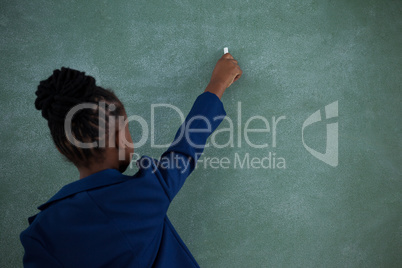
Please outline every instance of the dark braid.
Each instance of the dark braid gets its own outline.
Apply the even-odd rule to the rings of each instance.
[[[96,147],[89,149],[80,148],[71,143],[67,138],[64,123],[67,114],[74,106],[84,103],[94,103],[98,105],[96,109],[81,109],[75,113],[71,121],[71,132],[74,138],[78,141],[88,143],[105,139],[107,142],[108,124],[109,116],[114,115],[115,116],[124,114],[124,108],[121,102],[112,91],[97,86],[94,78],[85,74],[84,72],[62,67],[61,70],[54,70],[53,74],[48,79],[41,81],[36,92],[37,98],[35,102],[36,109],[41,110],[43,117],[47,120],[54,143],[63,155],[77,166],[89,166],[92,161],[98,161],[102,159],[103,148]],[[104,113],[106,121],[104,122],[106,137],[99,137],[100,120],[99,116],[99,112]],[[99,105],[100,100],[106,102],[106,110],[101,109]],[[112,111],[107,107],[112,104],[117,108]]]

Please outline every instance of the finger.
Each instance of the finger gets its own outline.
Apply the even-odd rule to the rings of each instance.
[[[234,81],[237,81],[242,75],[242,70],[240,70],[240,72],[235,76]]]
[[[234,59],[232,55],[229,53],[227,53],[223,55],[222,58],[227,59]]]

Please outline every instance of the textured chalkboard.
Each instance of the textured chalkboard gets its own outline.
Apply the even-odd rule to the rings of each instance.
[[[28,226],[27,217],[37,213],[36,207],[46,201],[64,185],[78,179],[78,173],[72,165],[64,161],[52,144],[46,122],[34,108],[35,90],[40,80],[47,78],[54,69],[64,66],[79,69],[95,77],[101,86],[113,89],[124,102],[128,114],[140,116],[151,126],[151,105],[164,103],[176,106],[184,113],[188,112],[194,99],[205,89],[215,63],[227,46],[244,71],[244,76],[226,92],[222,100],[234,128],[233,133],[224,130],[230,126],[229,119],[223,122],[214,141],[223,146],[233,134],[233,146],[206,148],[203,161],[192,174],[171,206],[168,215],[201,267],[402,267],[402,181],[401,126],[402,104],[402,2],[387,0],[361,0],[185,1],[104,1],[1,1],[0,18],[0,49],[1,53],[0,100],[1,113],[0,196],[0,267],[18,267],[22,265],[23,249],[19,241],[19,233]],[[173,109],[155,109],[154,144],[170,143],[180,123],[180,116]],[[157,158],[164,149],[152,147],[150,137],[144,145],[136,149],[136,153]],[[141,139],[141,125],[136,121],[130,126],[135,142]],[[265,131],[243,133],[248,119],[257,115],[262,116],[249,122],[248,129],[265,129]],[[216,168],[214,157],[221,161],[226,156],[230,163]],[[250,143],[269,146],[255,149]],[[274,135],[273,118],[277,121]],[[136,173],[134,166],[127,174]]]

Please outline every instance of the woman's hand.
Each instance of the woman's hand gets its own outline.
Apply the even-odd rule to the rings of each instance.
[[[237,61],[233,57],[230,53],[226,53],[219,59],[213,71],[210,82],[205,90],[206,91],[216,94],[220,99],[224,92],[231,84],[239,79],[242,75],[242,71],[239,66]]]

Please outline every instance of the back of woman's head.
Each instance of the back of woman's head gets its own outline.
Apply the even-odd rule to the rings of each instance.
[[[99,137],[100,127],[105,126],[104,132],[107,136],[109,124],[108,120],[111,115],[116,116],[124,114],[124,108],[122,104],[113,92],[97,86],[94,78],[76,70],[62,67],[61,70],[54,70],[52,75],[47,79],[40,82],[36,92],[37,97],[35,101],[35,108],[42,111],[42,116],[47,120],[54,143],[63,155],[77,166],[89,166],[92,161],[98,161],[102,159],[103,148],[96,146],[92,148],[81,148],[71,143],[67,137],[65,126],[66,116],[72,108],[80,104],[87,103],[92,103],[96,104],[97,109],[80,109],[76,111],[71,119],[71,133],[74,138],[83,143],[99,142],[100,138],[108,140],[106,136]],[[100,106],[99,102],[104,102],[106,106]],[[99,117],[100,111],[106,116]],[[107,106],[114,104],[113,110]]]

